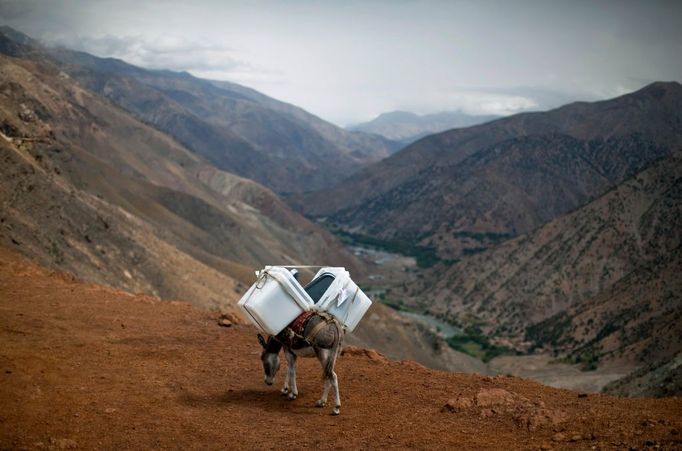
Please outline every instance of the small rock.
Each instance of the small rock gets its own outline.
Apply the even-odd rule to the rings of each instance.
[[[116,408],[112,408],[110,407],[105,409],[105,413],[112,413],[116,412],[117,409]]]
[[[491,389],[481,389],[476,396],[476,404],[483,407],[499,405],[510,405],[515,403],[514,395],[506,390],[497,388]]]
[[[586,393],[579,393],[578,396],[578,398],[587,398],[588,396],[588,394]]]
[[[541,450],[547,451],[552,449],[551,445],[547,444],[542,444],[540,447]]]
[[[454,398],[449,400],[443,407],[441,411],[456,412],[469,408],[473,406],[473,399],[464,397],[459,398]]]
[[[230,311],[221,311],[219,317],[219,319],[224,319],[229,321],[230,322],[234,325],[241,324],[245,324],[244,320],[236,314]]]
[[[570,439],[571,442],[576,442],[582,440],[582,436],[578,434],[574,434]]]
[[[565,435],[562,433],[557,433],[552,436],[552,441],[556,442],[560,442],[565,440]]]
[[[218,321],[218,325],[224,327],[230,327],[234,324],[231,321],[225,318],[223,318]]]

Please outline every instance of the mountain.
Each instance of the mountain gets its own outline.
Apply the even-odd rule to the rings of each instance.
[[[679,331],[682,314],[682,284],[678,275],[682,265],[682,150],[635,175],[592,202],[531,232],[450,266],[433,269],[413,291],[415,303],[431,312],[465,325],[475,324],[495,340],[524,350],[542,348],[586,367],[616,363],[653,364],[674,359],[682,350],[682,336]]]
[[[2,425],[0,449],[194,449],[198,448],[289,449],[535,449],[616,449],[680,448],[680,398],[654,399],[630,399],[557,389],[519,378],[506,376],[490,377],[429,370],[411,361],[389,361],[371,349],[345,348],[336,365],[342,404],[340,417],[330,417],[327,410],[313,407],[323,388],[317,359],[299,359],[297,373],[299,396],[292,402],[279,395],[283,367],[274,386],[265,386],[254,328],[246,326],[219,327],[211,315],[182,302],[164,302],[92,284],[81,284],[20,259],[0,246],[0,331],[2,375],[0,398]]]
[[[491,121],[499,118],[499,116],[489,115],[471,115],[461,112],[444,112],[422,115],[404,111],[393,111],[381,114],[372,120],[367,122],[346,127],[350,130],[359,131],[379,135],[391,140],[400,142],[407,145],[427,135],[441,132],[451,129],[471,126]]]
[[[453,130],[424,138],[392,156],[363,170],[332,189],[293,197],[289,201],[309,216],[322,217],[348,231],[388,241],[406,241],[434,248],[442,258],[453,259],[488,248],[504,239],[527,232],[586,203],[657,160],[668,156],[682,145],[682,85],[674,82],[666,83],[658,82],[633,93],[610,100],[592,103],[578,102],[547,112],[520,114],[473,127]]]
[[[62,70],[84,87],[105,97],[115,104],[132,113],[139,119],[165,132],[218,168],[256,181],[278,192],[299,192],[324,188],[352,174],[365,165],[385,158],[399,146],[383,138],[358,132],[348,132],[302,110],[236,84],[199,79],[188,74],[161,70],[146,70],[113,58],[99,58],[89,54],[61,48],[46,48],[15,30],[3,27],[1,31],[14,42],[31,48],[32,53],[39,52],[59,63]]]
[[[54,63],[40,48],[31,47],[0,34],[0,123],[2,155],[0,174],[0,241],[49,266],[72,273],[87,280],[165,297],[182,297],[211,308],[230,304],[253,278],[252,269],[267,264],[308,264],[314,262],[346,266],[357,275],[364,266],[335,239],[290,209],[276,194],[259,184],[223,171],[159,130],[139,121],[125,110],[84,87]]]

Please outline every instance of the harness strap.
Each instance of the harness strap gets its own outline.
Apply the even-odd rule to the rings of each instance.
[[[290,326],[286,327],[281,334],[283,333],[289,343],[286,343],[279,338],[280,333],[276,336],[272,336],[273,339],[284,345],[291,346],[294,338],[299,339],[305,342],[312,347],[312,343],[321,330],[327,325],[331,323],[339,323],[334,317],[323,312],[317,312],[316,314],[324,319],[316,324],[308,334],[303,335],[299,333]],[[303,330],[307,322],[313,317],[313,312],[308,312],[302,325]]]
[[[320,331],[332,321],[333,321],[333,319],[325,318],[324,321],[321,321],[315,325],[308,335],[307,333],[305,338],[308,343],[313,344],[310,342],[314,341],[315,338]]]

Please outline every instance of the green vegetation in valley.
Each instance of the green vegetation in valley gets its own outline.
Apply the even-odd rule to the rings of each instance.
[[[488,362],[494,358],[503,355],[519,355],[519,352],[507,347],[494,345],[490,343],[488,339],[478,326],[470,326],[464,329],[464,334],[456,335],[447,339],[448,343],[453,349],[467,354],[473,357],[480,359],[484,362]]]
[[[564,310],[543,321],[528,327],[526,334],[526,340],[533,342],[534,344],[531,350],[533,350],[537,347],[541,347],[548,344],[554,347],[561,345],[566,335],[572,324],[572,320]]]
[[[508,233],[482,232],[469,231],[464,230],[462,231],[456,231],[451,235],[455,238],[468,238],[473,239],[479,241],[484,241],[494,243],[500,242],[509,239],[515,235]]]
[[[594,352],[584,352],[586,353],[574,354],[559,360],[559,362],[574,365],[580,365],[582,371],[592,371],[597,370],[600,358],[598,354]]]
[[[344,243],[353,246],[363,246],[381,250],[388,252],[415,257],[418,267],[427,268],[444,261],[438,257],[436,249],[430,246],[420,246],[411,241],[397,239],[393,240],[385,240],[365,235],[347,232],[336,228],[329,228],[331,232],[338,236]]]

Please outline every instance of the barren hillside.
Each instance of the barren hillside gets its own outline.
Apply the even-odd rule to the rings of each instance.
[[[358,271],[361,264],[333,237],[294,212],[271,191],[257,183],[217,169],[163,133],[140,122],[101,97],[85,89],[53,65],[32,54],[22,58],[0,55],[0,122],[3,166],[0,170],[0,211],[3,223],[0,232],[2,242],[53,267],[72,272],[93,281],[167,297],[184,296],[202,305],[215,305],[234,296],[253,277],[249,269],[266,264],[292,264],[312,261],[343,265]],[[230,279],[235,279],[241,283],[236,288]]]
[[[69,276],[40,268],[6,250],[0,248],[0,329],[2,382],[0,392],[1,449],[144,449],[179,448],[226,449],[304,448],[327,449],[411,448],[426,449],[675,449],[682,446],[682,399],[627,399],[555,389],[515,377],[488,377],[438,372],[411,362],[391,362],[372,350],[347,349],[337,363],[343,404],[340,417],[330,417],[328,410],[313,407],[321,387],[316,361],[306,360],[299,366],[300,397],[292,403],[279,396],[278,387],[263,385],[255,330],[246,326],[219,327],[213,315],[181,302],[167,302],[75,281]]]
[[[589,369],[599,366],[620,364],[649,365],[673,369],[660,381],[632,392],[668,394],[679,381],[679,371],[665,364],[676,359],[682,351],[680,324],[682,316],[682,289],[678,276],[682,259],[681,193],[682,165],[681,153],[677,152],[672,156],[653,165],[587,205],[532,232],[450,266],[437,267],[411,288],[415,304],[433,313],[465,326],[476,326],[495,342],[526,351],[543,350]]]

